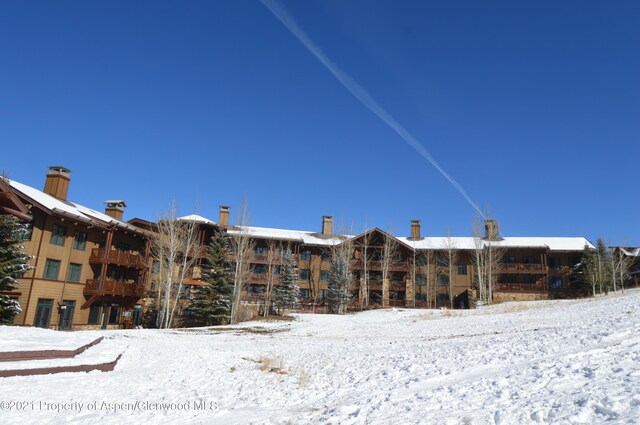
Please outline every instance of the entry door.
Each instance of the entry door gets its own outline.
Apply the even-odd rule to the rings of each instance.
[[[48,328],[50,320],[53,304],[53,300],[39,299],[35,316],[34,325],[35,327]]]
[[[140,325],[142,320],[142,306],[140,305],[135,305],[133,311],[133,315],[132,320],[134,328],[135,327]]]
[[[75,306],[75,301],[63,301],[65,307],[62,311],[60,318],[59,329],[62,330],[69,330],[72,328],[72,324]]]
[[[110,305],[108,304],[104,304],[103,307],[102,321],[102,325],[101,328],[103,329],[107,329],[108,320],[110,308]]]

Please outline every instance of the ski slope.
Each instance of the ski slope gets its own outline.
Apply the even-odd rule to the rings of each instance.
[[[589,424],[601,423],[640,424],[640,290],[629,290],[624,294],[581,300],[506,303],[474,310],[380,310],[342,316],[302,314],[291,322],[251,322],[223,329],[96,331],[125,352],[113,372],[72,373],[0,379],[0,402],[23,401],[28,405],[1,410],[2,423],[167,423],[208,423],[233,424],[258,423],[389,424]],[[0,327],[0,340],[30,337],[30,329]]]

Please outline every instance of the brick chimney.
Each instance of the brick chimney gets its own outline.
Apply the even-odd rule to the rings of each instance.
[[[322,230],[322,234],[327,235],[332,235],[333,233],[333,217],[331,216],[323,216]]]
[[[410,239],[415,241],[418,240],[422,239],[420,233],[421,221],[419,220],[412,220],[411,223],[411,237]]]
[[[228,206],[222,206],[222,204],[219,208],[219,218],[218,223],[220,226],[227,227],[229,224],[229,217],[230,207]]]
[[[497,220],[491,219],[486,219],[485,222],[485,239],[490,240],[494,240],[498,239],[499,231],[499,226]]]
[[[67,200],[67,196],[70,179],[71,170],[61,166],[50,166],[46,178],[44,189],[43,191],[48,194],[62,200]]]
[[[126,204],[124,200],[109,200],[104,202],[106,205],[105,210],[105,214],[111,217],[121,221],[123,220],[123,216],[124,208],[126,208]]]

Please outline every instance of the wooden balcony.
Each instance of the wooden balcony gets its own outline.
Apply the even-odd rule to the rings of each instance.
[[[405,291],[407,285],[403,282],[395,280],[390,280],[389,288],[391,291],[400,292]],[[369,279],[368,284],[368,288],[370,291],[374,290],[378,290],[378,291],[382,290],[383,283],[383,279]],[[359,285],[359,282],[355,281],[356,285]],[[364,284],[364,282],[361,283]]]
[[[269,275],[266,273],[251,273],[249,276],[249,283],[268,283],[268,279]],[[273,279],[272,283],[276,284],[280,282],[280,275],[276,273],[276,274],[273,275]]]
[[[105,280],[102,288],[98,279],[88,279],[83,292],[85,296],[100,296],[105,295],[110,296],[133,297],[142,297],[144,290],[143,286],[136,283],[110,280]]]
[[[546,273],[546,268],[541,264],[517,263],[500,263],[497,268],[499,273],[530,273],[541,274]]]
[[[264,303],[264,302],[266,298],[266,294],[253,294],[249,295],[242,295],[240,299],[244,302],[257,304]]]
[[[409,265],[407,261],[398,261],[393,263],[389,265],[389,272],[408,272],[410,269]],[[382,271],[382,261],[377,261],[371,260],[367,262],[367,269],[371,271]],[[351,260],[350,265],[353,270],[364,270],[364,262],[361,260]]]
[[[95,248],[91,250],[89,262],[93,264],[101,264],[105,262],[128,268],[143,269],[147,267],[147,262],[143,256],[135,252],[127,252],[116,250],[110,250],[105,258],[105,248]]]
[[[545,284],[541,283],[532,284],[520,283],[498,283],[495,289],[496,291],[505,292],[546,292],[547,288]]]

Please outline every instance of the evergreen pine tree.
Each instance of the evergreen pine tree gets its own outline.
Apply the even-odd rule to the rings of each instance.
[[[17,279],[23,276],[26,272],[33,268],[28,263],[31,257],[22,252],[23,247],[20,244],[26,231],[26,226],[20,223],[15,217],[8,215],[0,215],[0,324],[11,324],[16,315],[21,311],[19,303],[2,294],[3,291],[10,291],[16,288],[17,284]]]
[[[299,292],[298,282],[297,265],[293,256],[288,250],[284,255],[282,265],[280,269],[280,285],[275,288],[275,303],[280,313],[285,309],[297,309]]]
[[[190,304],[183,313],[183,324],[187,326],[210,326],[228,323],[230,319],[233,286],[230,274],[230,265],[227,259],[229,251],[229,242],[225,231],[217,228],[208,248],[207,259],[209,269],[203,273],[203,281],[207,284],[194,290],[194,297]]]
[[[342,314],[346,313],[346,309],[351,297],[349,290],[349,275],[347,259],[345,253],[339,250],[333,254],[330,270],[330,273],[328,287],[328,302],[330,311],[334,313]]]

